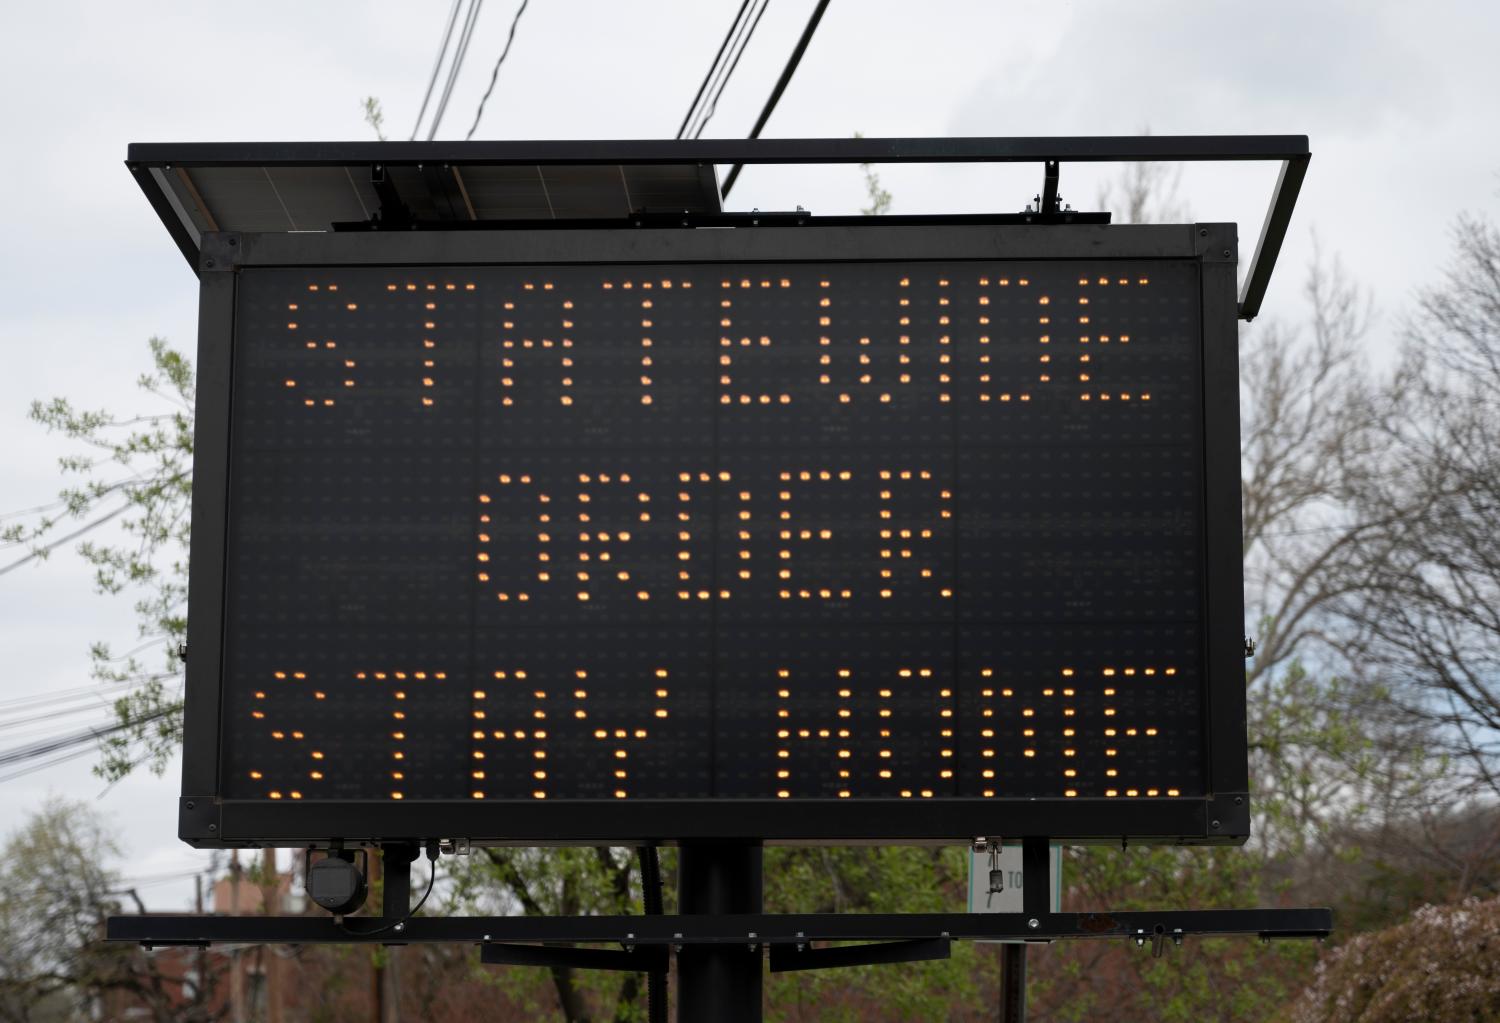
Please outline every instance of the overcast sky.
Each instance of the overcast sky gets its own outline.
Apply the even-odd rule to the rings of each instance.
[[[1315,156],[1264,315],[1295,322],[1312,231],[1372,293],[1381,316],[1371,348],[1378,359],[1415,289],[1434,281],[1446,257],[1449,226],[1460,211],[1497,212],[1500,5],[1479,0],[1326,0],[1063,2],[835,0],[766,134],[779,137],[1134,134],[1307,133]],[[192,351],[197,282],[122,164],[128,142],[370,139],[359,104],[366,94],[382,99],[392,139],[410,135],[448,12],[449,0],[257,2],[236,4],[26,4],[7,10],[0,75],[5,127],[0,193],[7,205],[0,268],[0,513],[43,503],[56,493],[58,444],[24,418],[31,399],[60,394],[126,414],[144,407],[133,386],[154,333]],[[737,0],[532,0],[476,139],[671,137],[738,6]],[[91,641],[131,646],[135,623],[128,599],[95,597],[78,558],[60,554],[44,565],[0,576],[0,701],[86,684]],[[106,792],[85,759],[0,785],[0,819],[10,827],[52,793],[94,802],[116,820],[134,878],[200,868],[208,860],[175,840],[177,775],[136,777]],[[897,166],[881,172],[899,213],[1017,210],[1039,189],[1039,167]],[[814,4],[812,0],[774,0],[705,135],[731,138],[747,133]],[[1194,220],[1239,221],[1242,261],[1251,255],[1274,179],[1274,166],[1192,166],[1183,172],[1180,197]],[[751,168],[736,187],[731,207],[852,212],[865,200],[857,168]],[[519,0],[487,0],[439,137],[464,137]],[[1090,208],[1112,167],[1063,167],[1062,194],[1078,208]],[[153,910],[186,906],[192,883],[178,879],[143,889]]]

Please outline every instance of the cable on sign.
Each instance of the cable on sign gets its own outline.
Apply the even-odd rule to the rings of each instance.
[[[992,904],[993,897],[997,894],[1002,894],[1004,890],[1004,872],[1000,865],[1001,842],[997,839],[989,844],[989,856],[988,887],[986,901],[986,909]]]
[[[500,68],[510,52],[521,16],[527,8],[529,0],[523,0],[512,20],[506,43],[494,67],[489,84],[479,104],[474,121],[465,137],[466,141],[472,138],[481,120],[486,104],[494,89]]]
[[[404,930],[405,926],[422,908],[433,890],[436,873],[436,864],[439,854],[439,844],[435,841],[427,841],[424,852],[430,863],[429,882],[421,898],[403,917],[398,920],[372,930],[355,930],[348,927],[344,916],[338,916],[339,925],[346,933],[362,935],[371,935],[384,933],[393,930]]]

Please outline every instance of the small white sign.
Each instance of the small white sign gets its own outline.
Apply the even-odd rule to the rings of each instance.
[[[990,850],[978,851],[970,847],[969,858],[968,911],[972,913],[1006,913],[1019,914],[1023,912],[1023,866],[1022,845],[1018,842],[1002,844],[994,868]],[[1054,845],[1049,849],[1050,905],[1053,912],[1060,912],[1062,847]],[[1002,871],[1003,889],[998,892],[990,892],[990,872],[993,868]]]

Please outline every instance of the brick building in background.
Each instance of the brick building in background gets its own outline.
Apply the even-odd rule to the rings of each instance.
[[[171,947],[133,950],[129,973],[139,979],[133,990],[113,989],[100,996],[94,1017],[104,1023],[146,1020],[221,1021],[228,1023],[276,1023],[301,1017],[287,1015],[288,994],[282,981],[288,970],[282,963],[290,950],[256,946],[215,946],[207,948]],[[228,874],[211,884],[208,897],[209,915],[230,916],[261,915],[270,900],[274,914],[297,915],[306,912],[299,867],[296,871],[276,872],[273,852],[269,849],[257,870],[245,870],[236,854]],[[199,880],[197,912],[205,912],[202,884]]]
[[[514,1001],[493,983],[493,967],[479,967],[474,949],[460,946],[403,946],[381,947],[328,945],[227,945],[204,948],[130,949],[130,972],[143,983],[105,993],[97,1002],[93,1018],[101,1023],[138,1023],[146,1020],[180,1023],[310,1023],[315,1020],[342,1023],[384,1023],[435,1018],[534,1019],[537,1008]],[[206,910],[213,916],[248,916],[264,914],[269,899],[277,915],[324,915],[304,897],[301,858],[295,857],[290,870],[276,871],[268,849],[254,871],[241,865],[237,855],[228,873],[209,886]],[[555,999],[549,978],[540,970],[535,977],[543,1006]],[[378,892],[379,858],[371,857],[372,887]],[[373,894],[365,910],[378,908],[378,897]]]

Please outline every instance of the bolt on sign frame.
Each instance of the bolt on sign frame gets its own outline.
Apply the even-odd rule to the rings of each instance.
[[[1074,842],[1242,843],[1249,832],[1239,506],[1237,320],[1256,313],[1308,158],[1305,137],[1234,139],[871,140],[733,143],[394,144],[382,146],[132,146],[129,164],[201,276],[199,371],[181,838],[201,847],[441,840],[527,844],[685,841],[946,842],[993,834]],[[394,167],[694,167],[727,162],[1047,161],[1137,159],[1277,159],[1284,165],[1255,260],[1237,298],[1234,225],[1107,225],[1057,214],[864,220],[720,214],[716,196],[695,214],[487,225],[464,192],[470,227],[414,219],[384,173]],[[300,168],[368,166],[382,214],[332,232],[201,230],[165,182],[211,168]],[[675,505],[681,550],[639,525],[635,580],[603,592],[628,532],[607,513],[566,553],[549,535],[578,529],[635,467],[629,498]],[[871,550],[797,564],[807,546],[864,529]],[[879,556],[932,558],[903,596]],[[445,592],[418,563],[454,564],[468,591]],[[1183,578],[1113,552],[1133,546],[1188,568]],[[1133,328],[1142,367],[1106,385]],[[440,327],[436,306],[471,298],[478,304]],[[708,577],[666,570],[673,557],[714,566]],[[588,358],[609,365],[610,380],[589,391]],[[1033,426],[1001,420],[1035,395]],[[1144,434],[1119,442],[1157,390]],[[1170,452],[1165,469],[1130,460],[1146,450]],[[1020,362],[1037,376],[1026,386],[1000,379]],[[680,728],[653,760],[648,733]],[[680,414],[648,426],[654,376],[657,406]],[[845,496],[818,504],[819,475]],[[562,596],[552,571],[585,580]],[[1058,555],[1051,576],[1027,545]],[[506,408],[548,407],[506,423]],[[546,507],[566,473],[571,494]]]

